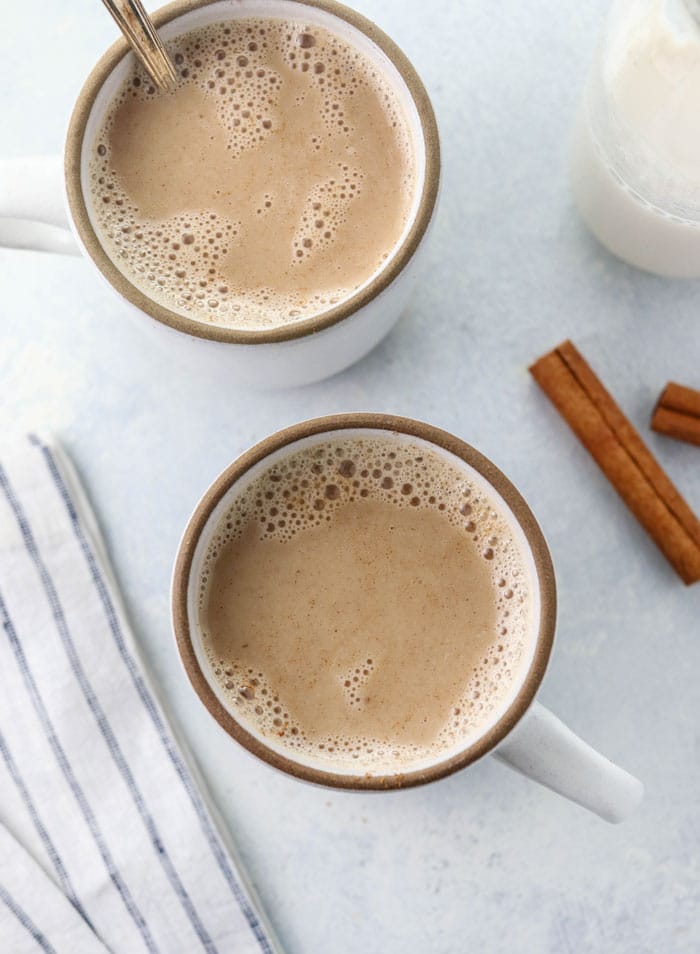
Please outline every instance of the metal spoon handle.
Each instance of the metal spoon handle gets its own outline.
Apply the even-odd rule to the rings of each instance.
[[[168,89],[176,80],[176,72],[173,64],[149,16],[139,0],[102,0],[105,5],[153,80],[157,87]]]

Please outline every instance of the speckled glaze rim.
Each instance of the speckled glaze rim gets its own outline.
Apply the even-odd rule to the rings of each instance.
[[[66,139],[64,167],[67,199],[73,221],[85,250],[102,274],[120,295],[158,322],[191,336],[232,344],[262,344],[295,340],[326,329],[351,316],[375,298],[398,277],[415,253],[430,223],[437,198],[440,173],[440,148],[436,120],[427,92],[410,61],[394,42],[368,19],[334,0],[292,0],[301,7],[313,7],[345,21],[367,36],[390,60],[402,78],[415,104],[419,117],[425,149],[425,172],[421,197],[410,230],[386,267],[353,296],[340,304],[307,319],[269,329],[245,330],[208,325],[182,315],[152,300],[128,280],[107,255],[91,223],[81,185],[81,155],[85,131],[94,102],[105,81],[129,50],[126,40],[121,39],[111,46],[94,67],[82,88],[73,110]],[[173,20],[216,0],[176,0],[151,15],[157,28]]]
[[[533,701],[544,676],[554,641],[556,613],[556,589],[552,560],[542,532],[530,509],[516,488],[494,464],[464,441],[427,423],[384,414],[350,413],[313,419],[281,430],[251,448],[230,465],[211,486],[197,506],[184,532],[174,567],[172,590],[172,614],[175,637],[183,666],[194,689],[209,712],[224,730],[252,753],[276,768],[305,781],[334,788],[357,790],[390,790],[425,784],[456,772],[490,752],[513,729]],[[540,618],[533,659],[516,697],[497,723],[481,737],[455,755],[434,765],[411,772],[386,775],[347,775],[322,770],[284,756],[269,748],[247,731],[218,700],[200,667],[193,644],[188,612],[188,588],[196,546],[210,516],[223,496],[249,469],[272,453],[307,437],[347,429],[367,429],[384,430],[422,439],[455,455],[481,474],[503,498],[526,536],[533,556],[540,593]]]

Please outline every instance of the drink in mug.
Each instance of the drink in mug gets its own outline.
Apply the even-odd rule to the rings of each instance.
[[[535,640],[534,582],[521,536],[487,486],[427,445],[380,434],[369,437],[338,437],[308,446],[261,473],[221,516],[204,560],[197,612],[209,664],[223,695],[239,719],[275,747],[334,771],[407,772],[465,746],[514,697],[522,668],[531,659]]]
[[[213,24],[181,35],[167,45],[178,75],[174,90],[158,91],[140,65],[135,65],[121,85],[93,142],[89,181],[98,232],[113,261],[134,285],[163,305],[200,322],[242,329],[273,328],[311,317],[347,299],[383,267],[406,229],[416,192],[415,151],[411,129],[398,96],[377,65],[350,43],[323,27],[300,20],[248,17]]]

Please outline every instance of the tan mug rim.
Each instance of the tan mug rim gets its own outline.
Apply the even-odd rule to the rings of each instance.
[[[172,612],[175,637],[181,660],[192,686],[209,712],[224,730],[252,753],[273,766],[299,779],[335,788],[361,790],[384,790],[410,787],[442,778],[476,761],[497,746],[517,724],[533,701],[544,676],[553,645],[556,613],[556,590],[552,560],[542,532],[530,509],[516,488],[493,463],[464,441],[427,423],[384,414],[351,413],[313,419],[281,430],[263,440],[238,458],[216,479],[198,504],[184,532],[174,567],[172,590]],[[349,775],[322,770],[284,756],[268,747],[244,728],[218,700],[198,662],[190,629],[187,594],[196,546],[215,507],[232,486],[252,467],[274,452],[309,436],[347,429],[381,429],[422,439],[448,451],[479,472],[502,497],[526,536],[534,561],[540,594],[540,617],[533,660],[516,696],[500,719],[485,734],[453,756],[428,767],[401,774],[381,775]]]
[[[409,231],[386,267],[365,286],[347,300],[312,317],[290,324],[269,329],[249,330],[212,326],[184,316],[154,301],[129,281],[107,255],[91,223],[81,185],[81,156],[85,131],[94,102],[105,81],[130,49],[123,37],[112,45],[93,68],[79,94],[71,116],[66,140],[64,168],[67,199],[73,222],[85,250],[101,273],[120,295],[161,324],[195,337],[232,344],[262,344],[295,340],[326,329],[351,316],[374,299],[397,278],[414,255],[430,223],[437,198],[440,172],[440,149],[436,120],[427,92],[412,64],[396,44],[371,21],[334,0],[292,0],[297,4],[316,8],[347,22],[368,37],[390,60],[402,78],[415,104],[419,116],[425,150],[425,173],[420,201]],[[151,15],[157,28],[172,20],[216,1],[212,0],[176,0]]]

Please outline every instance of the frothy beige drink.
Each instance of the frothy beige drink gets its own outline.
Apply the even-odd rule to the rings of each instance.
[[[414,153],[410,130],[396,94],[377,68],[365,55],[326,29],[284,19],[237,19],[193,31],[167,44],[179,75],[174,91],[159,92],[138,67],[119,90],[94,143],[90,172],[94,211],[100,238],[111,258],[128,279],[155,301],[201,322],[244,328],[277,326],[315,315],[351,295],[380,269],[397,245],[409,219],[415,191]]]
[[[481,483],[471,483],[462,467],[422,444],[386,438],[336,438],[294,453],[258,476],[234,502],[216,529],[203,564],[198,612],[204,647],[217,683],[237,719],[302,761],[320,762],[328,768],[394,772],[437,758],[474,738],[513,696],[532,640],[530,572],[509,523]]]

